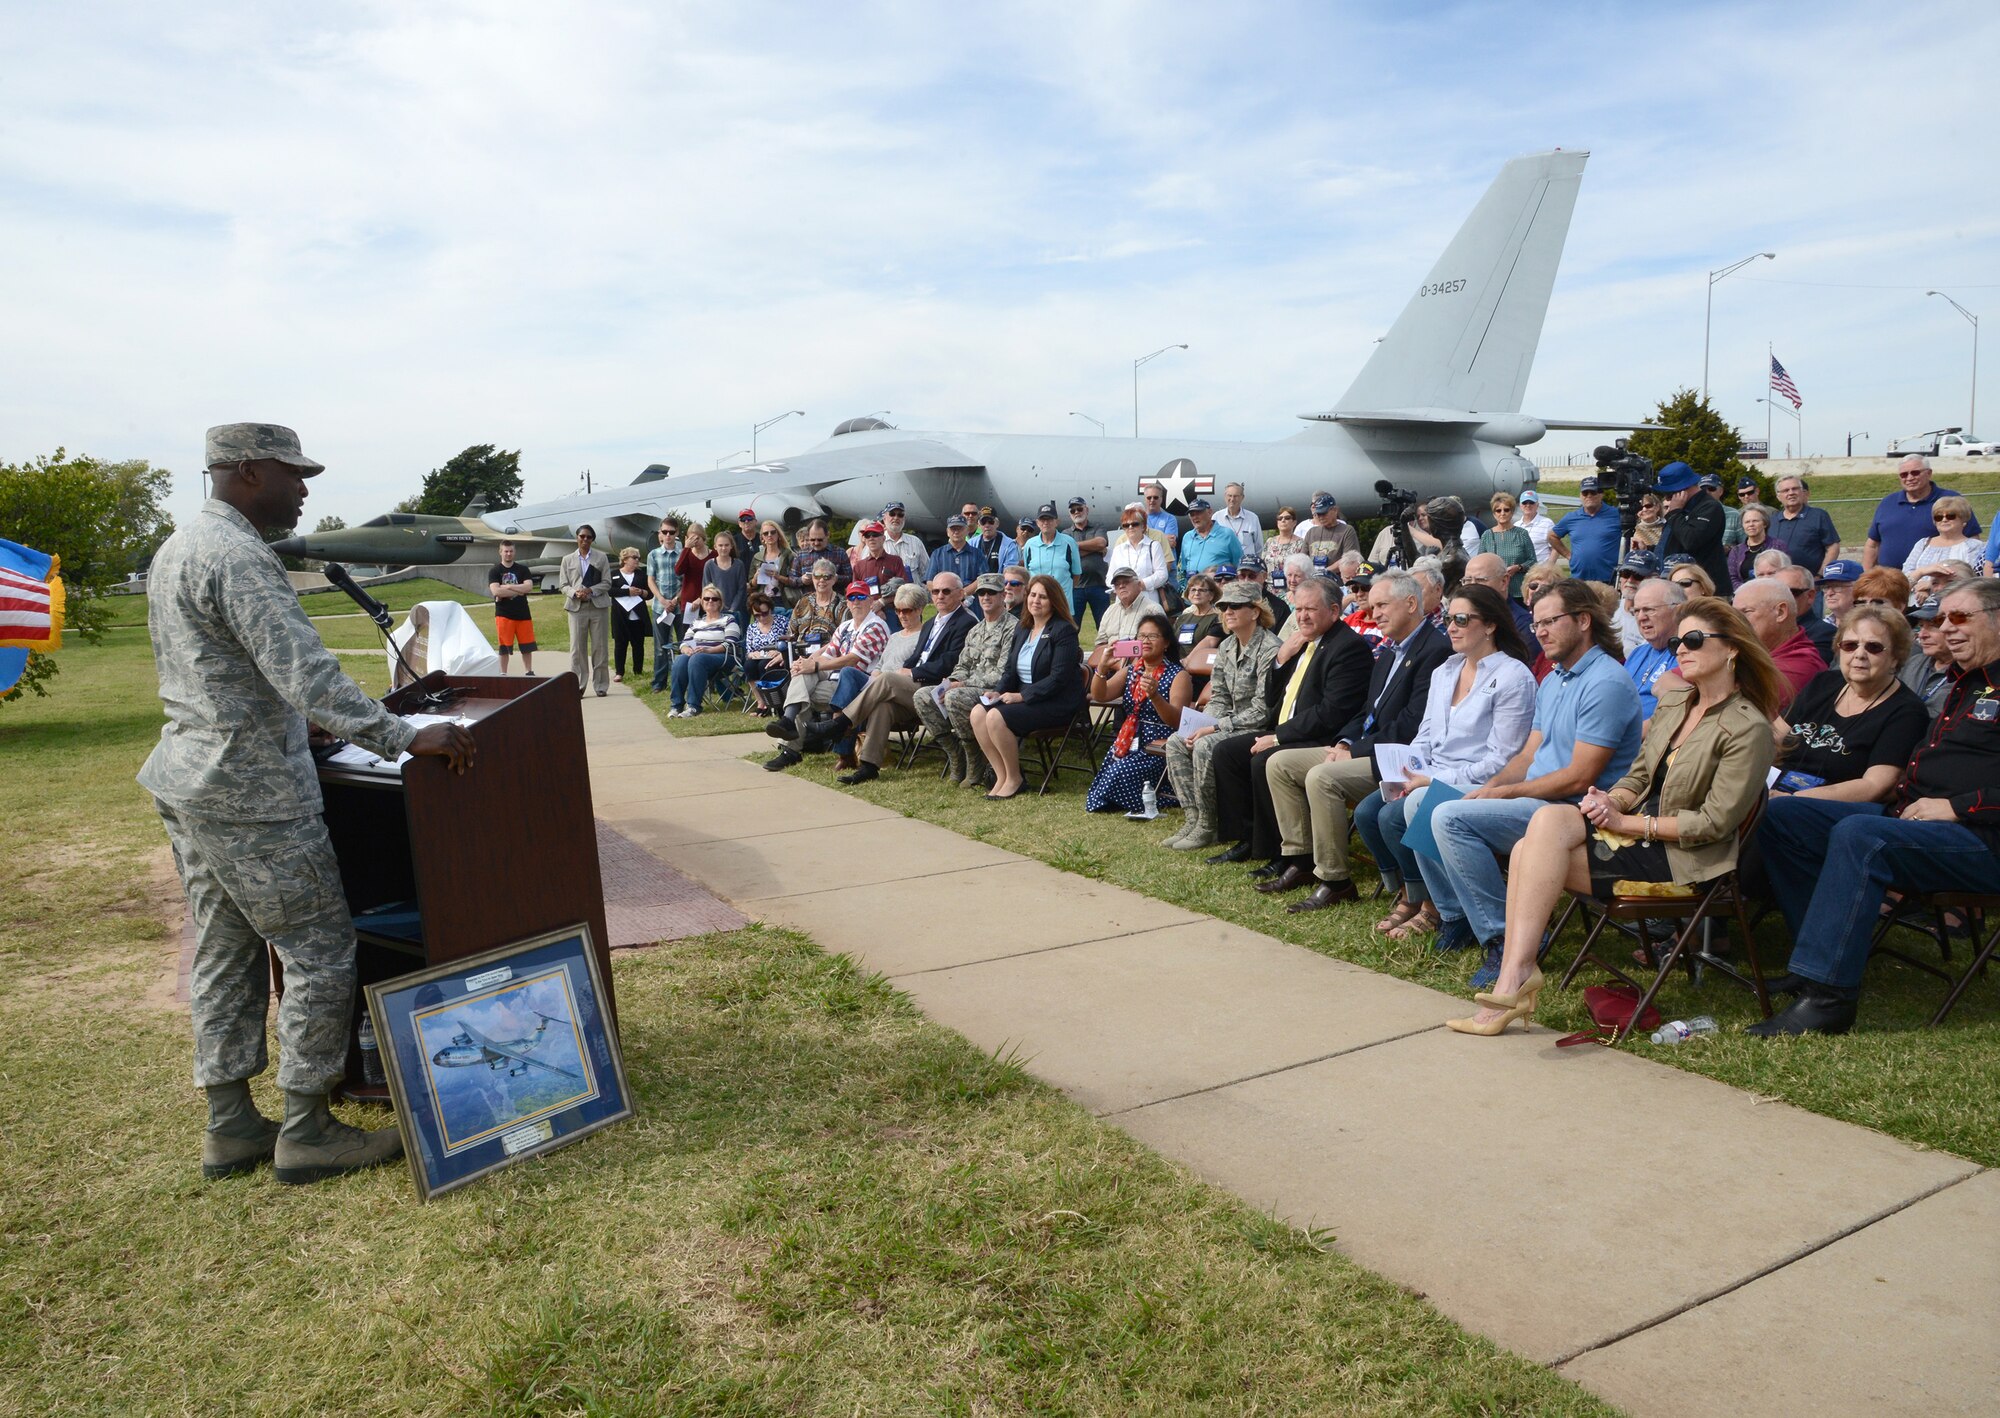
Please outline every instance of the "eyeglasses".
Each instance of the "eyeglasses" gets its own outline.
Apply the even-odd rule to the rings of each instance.
[[[1684,649],[1698,651],[1711,640],[1728,644],[1730,638],[1718,632],[1695,629],[1671,637],[1666,641],[1668,650],[1678,653]]]
[[[1899,470],[1897,476],[1901,479],[1923,478],[1929,475],[1929,470],[1925,469]]]
[[[1845,639],[1838,642],[1838,650],[1843,653],[1853,653],[1861,649],[1871,656],[1881,656],[1888,648],[1883,642],[1872,640]]]
[[[1475,623],[1485,623],[1482,617],[1471,613],[1459,612],[1449,614],[1446,618],[1448,623],[1461,629]]]
[[[716,604],[720,604],[720,597],[713,595],[703,595],[700,599],[705,603]]]
[[[1121,529],[1136,529],[1145,525],[1141,522],[1136,521],[1132,522],[1120,522]]]
[[[1000,590],[993,588],[980,588],[974,593],[980,597],[997,596],[1001,594]]]
[[[980,525],[985,526],[997,526],[997,517],[982,517],[980,520]]]
[[[831,581],[834,573],[828,572],[826,573],[813,573],[812,575],[814,580],[826,580]]]
[[[1692,589],[1696,587],[1697,583],[1692,577],[1686,578],[1675,577],[1671,578],[1674,584],[1685,589]]]
[[[864,594],[851,594],[846,598],[849,603],[857,603],[865,601],[870,598]]]
[[[950,594],[952,588],[944,586],[935,586],[929,588],[929,593],[933,596],[942,596]]]
[[[1009,580],[1003,583],[1007,589],[1018,589],[1028,584],[1023,580]]]
[[[1934,523],[1961,520],[1961,514],[1953,512],[1934,513],[1933,519]]]
[[[1563,613],[1554,617],[1534,620],[1530,624],[1531,630],[1538,632],[1553,628],[1564,620],[1575,618],[1579,613]]]
[[[1972,620],[1975,615],[1983,613],[1990,613],[1990,608],[1982,608],[1977,611],[1952,610],[1940,612],[1937,619],[1954,626],[1963,626]]]
[[[1860,598],[1854,603],[1858,606],[1865,606],[1879,608],[1887,608],[1892,607],[1893,603],[1889,598],[1872,597],[1870,598]]]
[[[587,532],[577,533],[577,539],[584,541],[594,541],[594,534]]]

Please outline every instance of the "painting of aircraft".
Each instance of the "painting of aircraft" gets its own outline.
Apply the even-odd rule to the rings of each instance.
[[[468,1024],[461,1023],[450,1044],[432,1054],[432,1064],[448,1068],[477,1067],[483,1065],[495,1070],[505,1068],[510,1076],[519,1077],[531,1068],[546,1069],[562,1076],[580,1080],[580,1074],[532,1056],[532,1051],[542,1043],[550,1023],[569,1023],[561,1018],[537,1013],[540,1022],[532,1034],[526,1037],[502,1042],[490,1039]]]
[[[1317,490],[1331,491],[1346,508],[1373,511],[1384,481],[1426,497],[1455,493],[1482,507],[1496,489],[1516,494],[1538,482],[1538,470],[1519,450],[1553,430],[1628,431],[1648,426],[1641,420],[1613,422],[1531,416],[1520,410],[1588,154],[1557,149],[1507,162],[1343,395],[1324,411],[1301,414],[1303,429],[1271,442],[901,430],[873,417],[848,419],[815,447],[785,458],[674,477],[655,466],[632,485],[493,513],[483,520],[489,532],[566,549],[577,525],[592,523],[602,545],[651,545],[658,519],[669,512],[719,515],[728,522],[745,506],[792,529],[814,516],[870,517],[892,500],[904,503],[911,527],[935,535],[964,502],[994,506],[1008,525],[1051,497],[1085,496],[1102,517],[1157,484],[1170,511],[1183,511],[1192,497],[1237,481],[1268,526],[1279,504],[1303,505]],[[295,537],[278,548],[304,557],[372,559],[335,532]]]
[[[555,969],[416,1012],[413,1018],[425,1068],[424,1090],[437,1120],[445,1155],[450,1155],[508,1130],[574,1106],[598,1093],[574,1020],[578,1017],[566,972]]]

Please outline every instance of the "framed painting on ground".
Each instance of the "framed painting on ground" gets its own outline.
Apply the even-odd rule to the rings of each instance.
[[[417,1192],[425,1200],[634,1116],[617,1036],[604,1007],[605,990],[587,926],[580,924],[368,986],[367,1000]]]

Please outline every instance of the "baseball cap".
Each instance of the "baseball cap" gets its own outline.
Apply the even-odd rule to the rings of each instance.
[[[962,514],[954,514],[946,519],[946,528],[965,528],[968,524],[967,520]]]
[[[1661,565],[1659,558],[1650,551],[1641,549],[1630,552],[1617,568],[1618,574],[1631,574],[1643,577],[1654,577],[1660,575]]]
[[[1707,490],[1718,491],[1722,489],[1722,481],[1718,475],[1712,473],[1701,475],[1699,480],[1700,486]]]
[[[1755,490],[1759,487],[1757,481],[1753,476],[1745,475],[1737,481],[1736,491]]]
[[[737,520],[741,521],[746,519],[755,520],[756,514],[754,510],[746,507],[737,514]]]
[[[1018,530],[1025,531],[1032,531],[1036,530],[1036,523],[1035,519],[1029,518],[1022,518],[1018,523]]]
[[[211,426],[205,434],[205,466],[211,469],[242,462],[268,459],[282,462],[298,470],[301,476],[312,477],[323,471],[325,466],[303,454],[298,435],[291,428],[276,424],[246,422]]]
[[[1262,603],[1263,596],[1256,586],[1249,582],[1235,581],[1222,590],[1218,598],[1218,604],[1231,606],[1242,605],[1254,606]]]
[[[885,504],[883,511],[883,515],[887,515],[891,513],[896,513],[900,514],[905,512],[904,504],[898,501],[892,501]]]
[[[1598,479],[1594,477],[1584,477],[1579,484],[1579,494],[1601,493],[1602,487]]]
[[[1221,564],[1209,568],[1208,573],[1212,578],[1218,581],[1233,581],[1237,575],[1237,568],[1231,564]]]
[[[1087,499],[1081,496],[1074,496],[1069,499],[1067,506],[1072,509],[1083,507],[1087,508],[1088,504]]]
[[[1846,584],[1856,582],[1865,570],[1857,560],[1839,559],[1828,563],[1822,569],[1818,578],[1818,584]]]
[[[1698,486],[1699,477],[1686,462],[1677,461],[1668,464],[1659,470],[1654,487],[1656,493],[1673,494]]]
[[[1187,503],[1187,509],[1191,514],[1198,511],[1212,511],[1212,505],[1205,497],[1198,497]]]
[[[856,580],[850,582],[846,588],[846,596],[850,598],[871,596],[874,592],[865,581]]]
[[[1318,515],[1330,510],[1335,509],[1338,505],[1337,499],[1328,494],[1322,493],[1314,497],[1311,504],[1311,509],[1314,515]]]
[[[860,529],[861,535],[884,535],[884,526],[878,521],[870,521],[863,524]]]
[[[1695,557],[1684,553],[1676,553],[1666,557],[1663,564],[1664,568],[1670,569],[1682,566],[1698,565]]]
[[[1120,565],[1111,571],[1109,579],[1114,582],[1121,579],[1130,578],[1136,578],[1138,574],[1131,565]]]
[[[1260,554],[1253,552],[1246,552],[1238,564],[1238,574],[1254,570],[1259,571],[1265,570],[1265,562]]]
[[[1037,519],[1044,517],[1053,518],[1058,516],[1058,508],[1054,502],[1046,502],[1039,507],[1036,515]]]
[[[1938,618],[1941,607],[1941,598],[1929,597],[1907,612],[1908,618],[1913,621],[1932,621]]]
[[[997,573],[988,572],[980,574],[973,582],[973,593],[986,592],[1001,593],[1004,589],[1002,580]]]
[[[1516,501],[1521,504],[1532,503],[1539,505],[1539,498],[1537,493],[1532,489],[1524,491]]]

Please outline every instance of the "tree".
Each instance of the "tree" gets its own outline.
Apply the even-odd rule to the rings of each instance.
[[[1699,475],[1714,474],[1721,479],[1725,492],[1732,492],[1739,478],[1755,471],[1735,456],[1741,442],[1740,432],[1723,418],[1706,399],[1690,389],[1680,389],[1672,398],[1660,404],[1653,422],[1662,426],[1658,431],[1635,432],[1628,441],[1628,449],[1651,460],[1657,469],[1675,461],[1685,461]]]
[[[60,447],[54,453],[19,465],[0,463],[0,526],[11,540],[58,557],[66,595],[65,632],[95,644],[110,619],[103,601],[115,585],[148,563],[174,526],[161,505],[171,485],[171,474],[140,459],[108,464],[88,457],[71,458]],[[31,653],[21,684],[38,695],[46,695],[45,682],[60,671],[54,658]]]
[[[430,515],[457,516],[479,496],[483,495],[490,510],[513,507],[519,503],[523,486],[519,467],[520,451],[498,452],[493,444],[469,447],[426,476],[414,511]]]
[[[347,525],[343,518],[333,514],[327,514],[321,518],[314,528],[315,533],[334,531],[346,529]]]

